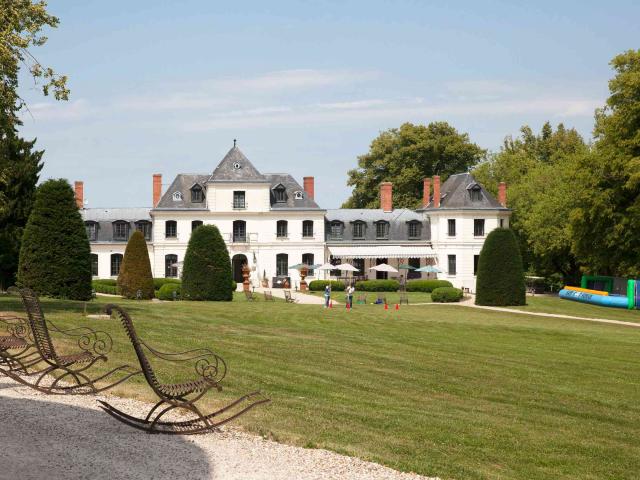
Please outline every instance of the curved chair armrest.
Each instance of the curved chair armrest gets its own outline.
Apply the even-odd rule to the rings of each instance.
[[[210,350],[205,348],[196,349],[188,351],[176,353],[167,353],[156,350],[143,341],[139,342],[154,356],[163,360],[171,362],[182,362],[195,361],[194,368],[197,374],[202,377],[212,381],[218,383],[226,376],[227,368],[225,361],[219,356]]]
[[[77,339],[78,346],[81,350],[100,355],[105,355],[111,352],[113,344],[111,336],[107,332],[92,329],[88,327],[83,326],[66,329],[62,329],[58,327],[50,320],[46,320],[48,325],[51,330],[64,336]]]

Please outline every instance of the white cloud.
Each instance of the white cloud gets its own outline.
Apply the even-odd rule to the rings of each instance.
[[[87,117],[91,112],[90,106],[88,101],[83,99],[69,101],[41,102],[30,104],[22,112],[21,118],[26,122],[31,121],[67,121],[76,120]]]

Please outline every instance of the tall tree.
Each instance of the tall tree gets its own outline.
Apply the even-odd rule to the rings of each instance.
[[[500,181],[508,183],[508,202],[513,211],[511,226],[520,244],[525,267],[541,275],[561,274],[566,281],[575,281],[580,273],[578,261],[571,251],[573,239],[569,227],[569,217],[577,202],[575,191],[579,189],[580,177],[576,175],[580,159],[589,156],[589,147],[574,129],[566,129],[561,123],[555,130],[547,121],[538,135],[528,126],[522,127],[518,138],[507,137],[500,151],[492,156],[474,170],[475,177],[491,191],[496,192]]]
[[[32,289],[41,295],[78,300],[88,300],[91,296],[91,266],[90,247],[83,220],[77,207],[73,190],[65,179],[47,181],[38,187],[35,200],[23,237],[20,254],[18,273],[18,284]]]
[[[143,233],[138,230],[132,234],[127,244],[117,281],[117,284],[123,297],[133,299],[150,299],[154,297],[154,287],[148,248]]]
[[[42,166],[41,159],[44,151],[33,151],[35,140],[30,142],[23,140],[12,132],[0,133],[0,203],[0,248],[0,288],[4,289],[14,283],[18,265],[21,238],[33,204],[37,184]]]
[[[460,133],[446,122],[434,122],[426,126],[406,123],[397,128],[384,131],[372,142],[368,153],[358,157],[358,168],[349,171],[348,185],[354,187],[351,197],[343,204],[343,208],[379,208],[379,184],[384,181],[394,182],[394,206],[412,208],[419,207],[422,196],[422,178],[438,174],[444,179],[451,174],[464,172],[477,163],[485,156],[486,151],[470,141],[467,133]]]
[[[580,203],[571,214],[571,231],[574,237],[573,253],[584,259],[591,272],[624,276],[640,276],[640,184],[640,50],[630,50],[615,57],[610,63],[616,74],[609,84],[610,95],[604,107],[597,110],[594,134],[596,140],[594,155],[582,162],[579,174],[586,185],[580,193]]]

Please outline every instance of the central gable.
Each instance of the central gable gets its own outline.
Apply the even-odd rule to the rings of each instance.
[[[215,169],[209,179],[208,183],[226,182],[245,183],[267,183],[268,181],[253,165],[245,155],[235,145],[225,156]]]

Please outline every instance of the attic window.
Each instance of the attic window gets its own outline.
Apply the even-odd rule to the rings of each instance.
[[[204,201],[204,193],[202,187],[199,185],[194,185],[191,189],[191,201],[195,203],[200,203]]]
[[[172,196],[173,201],[181,201],[183,197],[182,196],[181,192],[174,192]]]
[[[241,164],[237,162],[236,161],[233,165],[233,167],[236,171],[237,170],[241,169]]]
[[[280,185],[276,186],[274,190],[275,201],[278,203],[282,203],[286,202],[286,190],[284,186],[280,184]]]
[[[301,200],[305,197],[304,196],[302,191],[298,191],[294,192],[294,198],[297,200]]]
[[[475,202],[478,201],[482,201],[482,191],[480,186],[476,183],[475,183],[468,186],[467,189],[468,190],[470,195],[471,201]]]

